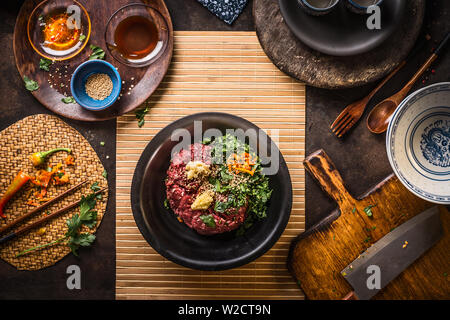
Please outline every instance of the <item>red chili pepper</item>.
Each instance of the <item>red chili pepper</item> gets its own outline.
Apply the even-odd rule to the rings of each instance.
[[[9,186],[5,193],[0,200],[0,216],[3,218],[7,218],[4,214],[4,208],[6,204],[18,191],[29,179],[30,181],[30,176],[22,171],[19,171],[19,172],[15,178]]]

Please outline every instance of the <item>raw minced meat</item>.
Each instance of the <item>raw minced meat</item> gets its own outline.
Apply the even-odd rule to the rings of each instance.
[[[186,165],[191,161],[201,161],[207,165],[211,165],[211,146],[196,143],[191,145],[188,150],[184,149],[174,156],[167,172],[166,189],[167,198],[170,206],[177,216],[188,226],[201,234],[208,235],[218,234],[231,231],[237,229],[246,220],[248,204],[237,208],[228,208],[223,212],[219,212],[215,210],[215,202],[224,200],[227,196],[223,194],[215,193],[213,202],[206,210],[193,210],[191,207],[197,197],[208,189],[208,176],[200,176],[193,179],[188,179],[186,172]]]

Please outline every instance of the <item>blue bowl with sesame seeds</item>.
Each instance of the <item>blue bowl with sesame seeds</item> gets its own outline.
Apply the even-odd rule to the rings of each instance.
[[[74,72],[71,79],[71,93],[77,103],[86,109],[94,111],[104,110],[112,105],[118,98],[121,91],[121,78],[116,68],[111,64],[103,60],[89,60],[78,66]]]

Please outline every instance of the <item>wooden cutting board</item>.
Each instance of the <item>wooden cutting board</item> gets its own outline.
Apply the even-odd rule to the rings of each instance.
[[[433,205],[415,196],[406,189],[394,175],[388,177],[360,198],[355,198],[349,194],[339,173],[330,159],[322,149],[305,158],[304,166],[319,182],[323,190],[337,202],[339,209],[334,211],[323,221],[298,237],[292,244],[288,261],[288,267],[309,299],[341,299],[353,289],[339,273],[343,269],[374,243],[394,228]],[[450,279],[447,275],[450,269],[450,215],[443,206],[441,207],[441,219],[444,230],[444,235],[439,242],[376,295],[373,299],[448,299],[450,295]],[[372,217],[368,216],[364,210],[371,205]]]

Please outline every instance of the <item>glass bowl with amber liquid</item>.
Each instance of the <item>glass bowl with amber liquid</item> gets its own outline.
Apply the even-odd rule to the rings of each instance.
[[[160,56],[164,53],[167,47],[169,39],[169,28],[166,20],[160,12],[149,5],[136,3],[125,6],[119,9],[112,15],[107,24],[105,32],[105,40],[108,51],[119,62],[132,67],[143,67],[151,64],[158,60]]]
[[[85,8],[79,2],[71,0],[45,0],[37,5],[32,12],[28,20],[27,29],[27,33],[30,44],[37,53],[46,58],[52,60],[65,60],[73,57],[83,50],[89,40],[91,29],[91,24],[89,16]]]

